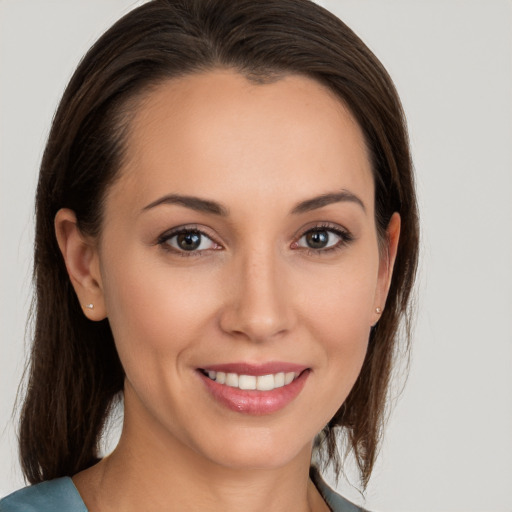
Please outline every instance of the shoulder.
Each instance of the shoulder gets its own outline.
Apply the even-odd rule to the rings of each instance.
[[[368,512],[368,511],[354,504],[343,497],[330,488],[322,478],[318,470],[313,465],[310,470],[310,477],[332,512]]]
[[[70,477],[62,477],[57,479],[26,487],[15,492],[0,500],[0,512],[87,512],[87,509],[72,481]]]

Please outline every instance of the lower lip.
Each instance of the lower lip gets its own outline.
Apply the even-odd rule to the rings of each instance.
[[[298,396],[304,386],[309,374],[309,370],[305,370],[293,381],[289,384],[270,391],[244,390],[218,383],[205,375],[201,372],[198,372],[210,392],[217,401],[231,410],[242,413],[257,415],[262,415],[274,413],[284,408]]]

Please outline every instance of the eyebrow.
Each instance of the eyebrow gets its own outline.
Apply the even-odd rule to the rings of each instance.
[[[360,206],[366,214],[366,208],[362,200],[358,196],[347,190],[339,191],[341,192],[324,194],[318,196],[299,203],[292,211],[293,214],[300,214],[314,210],[334,203],[343,202],[351,202]]]
[[[162,197],[145,206],[142,211],[146,211],[161,205],[170,205],[177,204],[191,209],[197,211],[223,216],[228,216],[228,210],[217,202],[200,198],[193,196],[188,196],[175,194],[171,194]]]
[[[196,211],[227,217],[229,213],[228,209],[215,201],[204,199],[198,197],[175,194],[169,194],[158,199],[145,206],[142,211],[146,211],[161,205],[180,205]],[[366,212],[366,208],[363,202],[358,196],[347,190],[343,190],[336,193],[323,194],[299,203],[292,209],[292,214],[302,214],[332,204],[340,202],[351,202],[357,204]]]

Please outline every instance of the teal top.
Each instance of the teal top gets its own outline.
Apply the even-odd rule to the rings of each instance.
[[[69,477],[63,477],[27,487],[19,490],[9,495],[0,501],[0,512],[88,512],[86,507],[71,478]]]
[[[21,489],[0,500],[0,512],[88,512],[86,507],[71,478],[63,477]],[[312,475],[315,484],[332,512],[365,512],[361,508],[351,503],[335,492],[321,479],[317,472],[313,470]]]

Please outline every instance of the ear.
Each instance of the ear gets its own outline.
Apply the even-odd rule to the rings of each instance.
[[[98,321],[107,318],[101,278],[98,251],[96,245],[92,239],[83,235],[78,227],[75,213],[69,209],[61,209],[56,213],[54,224],[57,241],[64,260],[72,284],[85,315],[91,320]]]
[[[394,265],[396,258],[401,226],[401,217],[396,211],[392,216],[387,227],[385,245],[381,251],[379,266],[378,280],[374,304],[374,324],[378,322],[381,314],[384,309],[392,277]]]

